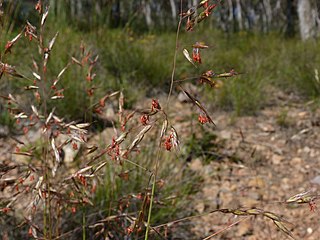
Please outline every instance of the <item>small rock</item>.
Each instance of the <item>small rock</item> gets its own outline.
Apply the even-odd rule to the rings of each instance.
[[[304,118],[308,117],[308,112],[306,111],[302,111],[304,112],[299,112],[298,115],[300,118]]]
[[[8,126],[0,126],[0,138],[4,138],[8,136],[9,134],[9,130]]]
[[[252,227],[252,223],[249,221],[246,221],[242,222],[242,223],[238,225],[237,230],[237,235],[240,236],[246,235],[251,229]]]
[[[248,183],[248,186],[251,187],[260,188],[264,188],[266,185],[265,180],[263,178],[259,177],[255,177],[251,179],[250,179]]]
[[[262,131],[272,133],[270,132],[275,132],[275,128],[271,125],[269,124],[262,123],[258,124],[258,126]]]
[[[219,135],[221,135],[219,136],[223,139],[231,139],[232,134],[231,133],[231,132],[226,130],[222,130]]]
[[[308,229],[307,227],[307,232],[308,234],[312,234],[313,233],[313,229],[309,227]]]
[[[201,214],[203,213],[205,209],[205,205],[204,202],[200,202],[195,205],[195,209]]]
[[[190,169],[194,171],[200,171],[204,168],[203,167],[201,160],[198,158],[193,160],[189,163],[189,165]]]
[[[291,159],[290,164],[293,166],[299,166],[300,167],[302,163],[303,160],[302,159],[298,157],[295,157]]]
[[[303,149],[303,151],[306,153],[308,153],[312,150],[307,146],[306,145]]]
[[[317,176],[311,180],[309,181],[312,183],[320,185],[320,175]]]
[[[283,156],[277,155],[273,155],[271,161],[272,159],[272,163],[276,165],[279,165],[284,158]]]

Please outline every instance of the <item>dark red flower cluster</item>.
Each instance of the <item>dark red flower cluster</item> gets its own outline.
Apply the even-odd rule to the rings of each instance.
[[[161,107],[158,101],[159,100],[152,99],[152,102],[151,111],[157,110],[161,110]]]
[[[209,118],[206,116],[200,114],[198,118],[198,121],[202,124],[208,123],[209,122]]]
[[[147,125],[149,121],[149,115],[144,114],[144,116],[143,114],[140,118],[140,122],[143,124],[141,125]]]
[[[171,151],[173,145],[172,142],[173,137],[171,133],[170,135],[166,137],[164,142],[164,146],[167,151]]]

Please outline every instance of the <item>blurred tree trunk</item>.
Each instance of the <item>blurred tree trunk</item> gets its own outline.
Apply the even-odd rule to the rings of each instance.
[[[112,27],[119,27],[121,19],[121,15],[120,0],[116,0],[115,3],[112,3],[111,12],[111,17],[110,22]]]
[[[170,0],[171,9],[173,21],[176,21],[177,14],[177,10],[176,8],[175,1],[174,0]]]
[[[77,2],[77,16],[80,20],[82,18],[83,14],[83,3],[82,5],[83,1],[79,1],[79,0]]]
[[[313,26],[312,21],[311,7],[310,0],[298,0],[298,4],[297,8],[299,20],[300,34],[301,37],[303,41],[304,41],[310,38],[312,35]]]
[[[295,32],[294,27],[294,17],[293,19],[294,11],[293,0],[287,0],[286,15],[287,20],[285,33],[288,37],[292,37],[293,36]]]
[[[269,31],[271,27],[272,17],[272,12],[271,7],[270,0],[263,0],[263,4],[265,12],[265,17],[266,21],[265,22],[266,26],[265,27],[265,31]]]
[[[146,23],[149,29],[150,28],[153,26],[153,21],[151,15],[151,10],[150,1],[148,0],[143,0],[142,3],[143,11],[145,18]]]
[[[240,0],[236,0],[236,4],[235,15],[238,25],[238,30],[242,31],[241,30],[243,29],[242,20],[242,11],[241,4]]]

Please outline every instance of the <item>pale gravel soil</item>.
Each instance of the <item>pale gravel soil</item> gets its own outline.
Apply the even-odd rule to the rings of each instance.
[[[212,116],[217,126],[216,128],[204,126],[204,131],[200,131],[201,127],[196,121],[191,121],[189,117],[194,111],[190,103],[182,103],[178,101],[174,106],[174,110],[179,113],[172,116],[176,120],[174,125],[180,136],[182,144],[187,141],[183,140],[194,130],[200,143],[202,134],[206,132],[217,135],[217,139],[212,140],[212,144],[218,143],[220,148],[216,153],[220,158],[209,162],[200,157],[192,157],[186,164],[201,176],[203,181],[199,190],[192,198],[191,204],[185,208],[199,214],[203,214],[217,208],[260,208],[278,214],[291,223],[287,225],[297,239],[315,240],[320,238],[320,217],[318,208],[313,213],[307,204],[295,205],[287,205],[282,202],[296,194],[307,191],[316,194],[320,194],[320,181],[311,181],[320,174],[320,111],[312,103],[308,104],[297,98],[280,93],[275,95],[270,104],[263,109],[255,116],[247,116],[234,118],[231,112],[213,111]],[[229,214],[214,213],[177,224],[172,228],[174,239],[201,239],[223,228],[240,219]],[[278,230],[271,220],[260,217],[250,217],[218,235],[213,239],[246,239],[250,240],[267,239],[289,239],[285,234]],[[9,153],[14,149],[14,141],[9,138],[0,138],[0,163],[11,160],[13,156]]]

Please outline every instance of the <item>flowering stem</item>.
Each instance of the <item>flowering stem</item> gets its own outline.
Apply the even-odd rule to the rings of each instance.
[[[167,100],[167,107],[168,109],[170,99],[172,92],[173,88],[174,78],[176,66],[176,61],[178,49],[178,42],[180,30],[183,17],[182,16],[182,0],[180,2],[180,15],[177,29],[176,36],[175,49],[173,63],[173,68],[171,76],[170,88]]]
[[[248,216],[244,217],[233,223],[218,231],[212,234],[211,235],[204,238],[201,240],[208,240],[217,235],[236,225],[242,221],[247,219],[251,216]]]
[[[154,196],[156,184],[156,180],[158,171],[160,157],[161,149],[161,145],[163,138],[162,136],[160,139],[160,140],[157,153],[155,169],[150,178],[150,181],[152,177],[152,188],[150,200],[147,223],[145,235],[145,240],[148,240],[148,235],[150,227],[150,223],[151,219],[152,208]]]

